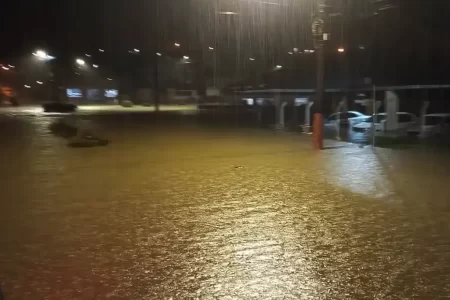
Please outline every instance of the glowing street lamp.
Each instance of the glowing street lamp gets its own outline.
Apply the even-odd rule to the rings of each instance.
[[[37,84],[41,85],[44,83],[42,81],[36,81],[36,83],[39,83]]]
[[[42,50],[37,50],[36,52],[32,53],[33,55],[34,56],[38,58],[39,60],[43,60],[48,61],[54,59],[55,59],[55,57],[48,55],[47,52],[46,52]]]
[[[82,59],[76,59],[76,63],[80,66],[84,66],[85,65],[85,61]]]
[[[341,48],[338,48],[338,52],[343,53],[345,52],[345,49],[343,47],[339,47]]]
[[[220,11],[222,12],[218,12],[218,14],[223,15],[239,15],[239,13],[231,11]]]
[[[47,53],[46,52],[42,50],[39,50],[34,53],[33,54],[33,55],[39,57],[37,58],[45,59],[47,57]]]

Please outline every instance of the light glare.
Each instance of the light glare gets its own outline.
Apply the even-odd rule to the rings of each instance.
[[[85,61],[82,59],[76,59],[76,63],[81,66],[85,65]]]

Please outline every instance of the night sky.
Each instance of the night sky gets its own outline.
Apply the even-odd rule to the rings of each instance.
[[[249,56],[258,57],[268,65],[285,60],[288,51],[295,47],[305,48],[312,47],[310,23],[314,7],[314,0],[274,0],[262,2],[272,2],[283,5],[255,4],[254,0],[166,0],[162,1],[152,0],[93,0],[61,1],[51,0],[41,1],[9,0],[2,4],[1,17],[1,37],[0,58],[19,57],[38,48],[46,49],[57,57],[69,57],[95,51],[99,48],[106,49],[111,62],[122,57],[128,49],[139,48],[143,53],[152,54],[156,51],[168,51],[174,41],[180,41],[184,46],[183,51],[189,54],[212,45],[219,48],[219,59],[229,64],[246,64]],[[329,0],[333,11],[342,11],[344,6],[352,17],[346,18],[348,24],[335,17],[329,23],[332,39],[328,46],[331,50],[343,43],[353,48],[362,43],[368,48],[364,55],[366,61],[375,61],[379,64],[390,64],[394,61],[410,66],[412,61],[419,65],[418,70],[438,64],[442,74],[449,64],[450,43],[448,36],[450,5],[448,1],[400,0],[384,0],[384,4],[393,5],[397,8],[380,11],[377,21],[372,17],[355,17],[361,15],[370,14],[379,1],[367,0]],[[237,10],[241,12],[240,17],[217,16],[216,10]]]

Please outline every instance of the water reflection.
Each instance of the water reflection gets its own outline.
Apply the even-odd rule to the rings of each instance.
[[[395,195],[393,185],[388,170],[372,147],[359,148],[348,145],[347,147],[334,149],[331,153],[326,154],[336,158],[327,160],[325,165],[326,171],[325,175],[332,183],[356,193],[364,195],[371,198],[390,198]]]

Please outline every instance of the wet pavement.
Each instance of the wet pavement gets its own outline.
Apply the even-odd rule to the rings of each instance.
[[[110,146],[79,149],[67,147],[67,140],[51,134],[48,128],[57,116],[8,114],[0,116],[0,235],[0,282],[7,300],[74,299],[419,299],[444,299],[450,295],[450,160],[444,151],[435,149],[426,151],[361,148],[350,144],[329,143],[327,149],[319,153],[311,152],[309,138],[297,134],[203,124],[177,112],[162,117],[146,114],[89,116],[111,139]]]

